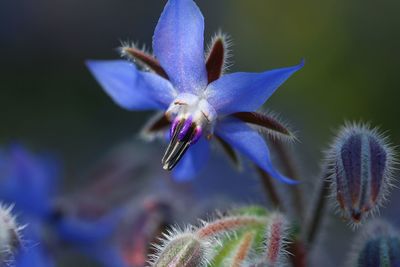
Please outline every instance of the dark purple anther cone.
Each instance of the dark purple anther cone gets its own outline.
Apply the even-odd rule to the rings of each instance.
[[[170,132],[170,142],[162,160],[163,168],[167,170],[172,170],[182,158],[190,146],[196,143],[200,139],[202,134],[202,130],[200,126],[196,125],[191,116],[186,119],[182,118],[174,120],[171,127]]]
[[[182,127],[179,132],[178,137],[178,138],[181,142],[185,137],[187,134],[189,130],[192,126],[192,117],[188,117],[184,122]]]
[[[180,119],[176,119],[178,118],[174,119],[170,129],[170,137],[172,140],[172,138],[177,127],[180,122]]]
[[[379,206],[390,185],[391,176],[393,170],[394,158],[393,151],[387,143],[385,138],[375,129],[370,129],[369,127],[354,124],[352,125],[347,125],[342,129],[328,152],[328,163],[332,185],[332,193],[335,197],[338,205],[344,216],[350,219],[355,223],[359,223],[366,215],[370,213]]]

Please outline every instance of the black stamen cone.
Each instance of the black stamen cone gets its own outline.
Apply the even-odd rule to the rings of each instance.
[[[182,120],[183,121],[179,122],[174,131],[171,140],[163,157],[162,160],[163,169],[171,171],[177,164],[181,159],[189,147],[195,132],[195,129],[192,125],[183,138],[179,138],[179,134],[186,121]]]

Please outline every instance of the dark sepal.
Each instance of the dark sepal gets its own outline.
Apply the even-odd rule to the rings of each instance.
[[[166,116],[164,112],[161,112],[154,115],[154,116],[150,118],[147,124],[143,127],[142,132],[142,133],[147,134],[153,134],[163,130],[168,127],[171,123],[167,116]]]
[[[240,112],[232,114],[232,116],[243,121],[244,122],[253,124],[261,127],[269,131],[273,134],[282,135],[291,138],[295,137],[294,136],[289,129],[277,120],[269,115],[263,114],[256,112]]]
[[[225,53],[226,53],[225,49],[226,49],[223,38],[217,37],[211,47],[207,60],[206,65],[206,67],[208,75],[208,83],[210,83],[216,80],[221,76],[225,62]]]
[[[123,54],[135,60],[139,60],[140,62],[144,64],[156,73],[166,79],[169,79],[167,74],[158,61],[151,55],[134,47],[125,47],[121,48]]]

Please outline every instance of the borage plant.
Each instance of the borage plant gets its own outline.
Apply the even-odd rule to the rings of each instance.
[[[89,60],[87,65],[99,83],[117,104],[128,110],[163,110],[147,124],[144,131],[147,135],[161,132],[160,136],[164,137],[165,128],[169,126],[168,146],[162,160],[162,167],[167,170],[175,169],[173,176],[178,180],[185,180],[196,175],[205,163],[209,153],[209,141],[213,139],[221,143],[228,155],[237,162],[236,150],[246,156],[256,165],[264,184],[275,207],[286,211],[282,198],[270,180],[270,176],[291,185],[297,182],[281,174],[272,164],[269,151],[263,136],[257,132],[257,128],[264,128],[270,135],[292,137],[291,132],[281,123],[272,117],[257,111],[282,83],[303,66],[303,62],[296,66],[257,73],[238,73],[226,74],[228,43],[224,35],[218,35],[213,39],[208,52],[204,54],[204,25],[202,13],[192,0],[169,0],[157,24],[153,38],[153,55],[139,49],[134,45],[124,45],[120,48],[121,54],[128,60],[99,61]],[[291,254],[291,265],[296,266],[305,266],[324,213],[326,197],[330,194],[345,218],[349,218],[353,226],[358,226],[368,214],[376,210],[385,197],[392,180],[395,160],[392,148],[377,130],[361,125],[354,124],[345,126],[331,146],[326,158],[319,193],[306,218],[302,209],[302,193],[299,188],[292,188],[297,202],[298,216],[291,225],[293,232],[291,243],[285,247]],[[281,223],[269,228],[268,233],[273,236],[263,242],[265,250],[263,255],[260,246],[253,247],[254,240],[260,240],[260,234],[253,228],[246,232],[228,222],[218,220],[199,228],[190,227],[182,233],[173,230],[159,248],[159,252],[152,262],[153,266],[280,266],[285,264],[280,259],[284,253],[282,245],[287,238],[282,237],[284,230],[290,228],[282,216],[271,216],[270,221],[277,220]],[[278,151],[289,174],[295,175],[284,147],[278,146]],[[219,238],[220,233],[235,233],[234,237]],[[265,218],[256,222],[265,228],[269,221]],[[207,232],[211,224],[212,234],[198,234]],[[220,241],[215,246],[214,238]]]
[[[125,206],[91,220],[72,214],[56,200],[54,174],[43,161],[17,146],[7,157],[0,152],[0,198],[8,204],[14,203],[27,226],[23,229],[16,222],[9,209],[0,208],[1,264],[12,262],[18,267],[29,266],[52,266],[53,258],[44,253],[41,233],[50,226],[58,238],[105,266],[118,267],[144,266],[146,258],[150,266],[165,267],[199,267],[208,266],[255,267],[308,266],[313,264],[321,251],[328,255],[331,250],[316,245],[326,214],[326,203],[328,198],[355,232],[361,226],[364,233],[353,246],[352,253],[340,263],[360,267],[399,266],[400,240],[396,229],[382,220],[363,225],[388,198],[388,193],[394,183],[396,159],[394,150],[384,135],[378,129],[359,123],[345,123],[329,147],[322,163],[321,179],[315,181],[318,189],[315,199],[308,200],[308,211],[303,208],[303,199],[312,192],[303,192],[294,178],[298,178],[291,163],[290,154],[280,141],[295,139],[291,131],[274,117],[259,111],[268,98],[293,74],[304,66],[303,62],[294,66],[257,73],[226,73],[229,45],[226,35],[218,34],[213,38],[206,54],[204,50],[204,20],[199,8],[192,0],[169,0],[157,24],[153,39],[153,54],[140,49],[135,45],[123,45],[120,49],[123,60],[89,60],[86,65],[109,96],[120,106],[129,110],[161,110],[144,128],[143,134],[149,137],[159,136],[169,144],[160,160],[164,169],[172,172],[175,181],[183,182],[195,177],[206,163],[209,155],[210,141],[215,140],[235,163],[240,162],[236,152],[244,154],[256,168],[272,204],[266,208],[258,206],[246,206],[223,212],[198,224],[179,227],[182,223],[177,220],[171,222],[171,214],[178,213],[177,208],[163,199],[156,198],[137,206],[133,226],[128,224],[129,242],[115,242],[112,237],[127,216]],[[274,167],[265,138],[274,137],[275,150],[285,170],[283,174]],[[40,243],[35,249],[21,248],[21,230],[29,235],[23,237]],[[113,188],[116,175],[111,180],[106,179],[106,188]],[[117,158],[110,166],[124,165],[123,174],[127,167]],[[179,194],[172,195],[173,201],[184,202]],[[324,235],[336,241],[334,233],[325,231]],[[188,205],[182,213],[189,218]],[[293,199],[290,207],[285,200],[289,197]],[[270,178],[274,178],[284,183],[276,183]],[[167,230],[161,239],[155,238]],[[324,263],[330,262],[324,257]]]

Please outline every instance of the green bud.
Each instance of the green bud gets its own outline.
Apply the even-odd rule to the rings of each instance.
[[[194,235],[189,233],[184,233],[176,236],[172,239],[166,241],[164,245],[159,248],[160,253],[152,266],[157,267],[195,267],[202,266],[205,260],[206,250],[205,244]]]

